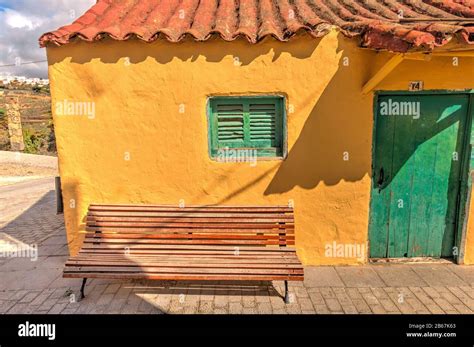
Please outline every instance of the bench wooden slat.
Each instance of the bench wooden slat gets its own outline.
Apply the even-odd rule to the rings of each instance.
[[[245,259],[221,258],[199,257],[178,258],[176,257],[145,257],[141,258],[135,257],[126,258],[122,257],[109,257],[102,255],[100,257],[80,256],[76,256],[72,259],[68,260],[66,264],[92,263],[109,262],[140,264],[181,264],[186,265],[192,263],[188,266],[194,266],[198,264],[230,264],[245,265],[260,264],[291,265],[295,264],[301,267],[301,265],[297,259],[292,259],[288,258],[280,259],[264,258],[260,259],[250,258]]]
[[[88,216],[86,221],[94,224],[98,222],[129,222],[133,223],[135,222],[146,223],[150,222],[157,223],[203,223],[210,224],[214,223],[219,224],[228,224],[241,223],[245,224],[250,223],[255,224],[259,223],[277,225],[278,223],[293,224],[293,219],[269,218],[254,218],[256,217],[248,218],[222,217],[202,218],[204,217],[180,217],[182,218],[174,217],[146,217],[136,216],[138,217],[130,216],[126,217],[106,216]]]
[[[258,234],[278,234],[283,233],[281,229],[274,228],[270,229],[266,228],[262,229],[250,228],[239,229],[235,228],[234,229],[218,228],[200,228],[196,229],[186,228],[176,228],[134,227],[112,227],[90,226],[86,226],[86,231],[93,233],[97,232],[102,233],[112,232],[121,233],[136,233],[140,234],[155,233],[200,233],[198,234],[207,233],[218,233],[241,234],[239,233],[247,234],[251,233]],[[294,227],[287,227],[285,230],[285,234],[294,234]]]
[[[272,229],[276,228],[276,225],[271,223],[225,223],[185,222],[172,222],[174,223],[166,222],[114,222],[110,221],[106,222],[96,221],[88,225],[107,227],[123,227],[127,226],[132,227],[156,227],[169,228],[176,227],[193,229],[204,228],[219,228],[228,229],[237,228],[241,229],[250,228],[267,228]],[[291,223],[287,223],[281,226],[282,228],[285,226],[295,226]]]
[[[209,250],[215,251],[219,250],[234,253],[237,247],[233,245],[211,245],[213,246],[205,245],[185,245],[163,244],[160,245],[156,245],[148,246],[138,245],[135,247],[130,247],[130,250],[141,248],[151,247],[151,249],[156,250]],[[237,246],[239,252],[246,250],[250,250],[258,247],[261,252],[291,252],[294,250],[280,249],[276,247],[254,246]],[[87,243],[86,247],[82,247],[82,249],[116,249],[118,248],[111,245],[105,245],[102,247],[100,243],[94,247]],[[124,249],[127,247],[118,246],[119,249]]]
[[[216,206],[209,205],[205,206],[194,205],[190,205],[183,207],[172,205],[132,205],[110,204],[91,204],[89,207],[89,211],[156,211],[185,212],[193,211],[196,212],[211,212],[222,211],[235,213],[240,212],[248,212],[253,213],[260,212],[264,213],[271,212],[284,212],[293,213],[293,208],[286,206],[232,206],[228,205]]]
[[[117,234],[111,234],[105,233],[98,235],[91,233],[86,235],[86,239],[95,239],[93,240],[101,239],[101,242],[105,242],[105,239],[119,239],[123,241],[133,242],[133,239],[143,240],[150,239],[184,239],[188,238],[199,239],[233,239],[237,240],[242,239],[252,239],[256,240],[269,239],[278,239],[281,237],[277,234],[267,234],[263,235],[249,234],[216,234],[206,233],[202,234],[194,233],[191,234],[187,233],[177,233],[168,234],[170,233],[150,234],[127,234],[123,233]],[[294,239],[294,235],[284,235],[287,240]]]
[[[139,273],[121,273],[117,274],[107,273],[79,273],[63,273],[63,278],[94,278],[117,279],[135,279],[158,280],[192,281],[190,280],[203,281],[273,281],[278,280],[285,281],[283,280],[292,281],[304,281],[304,275],[246,275],[228,274],[230,275],[214,274],[203,275],[197,274],[149,274],[145,272]]]
[[[210,239],[198,239],[194,238],[186,239],[175,239],[171,238],[161,239],[106,239],[104,238],[100,240],[100,245],[113,246],[130,245],[130,248],[136,248],[140,245],[148,245],[148,246],[173,244],[178,245],[233,245],[237,246],[242,245],[268,245],[270,246],[291,244],[292,241],[284,239],[276,239],[272,240],[266,239],[259,240],[245,239],[226,239],[222,238]],[[95,248],[97,241],[93,239],[89,238],[84,241],[83,245],[87,245],[88,247],[92,244]]]
[[[293,215],[279,212],[272,213],[268,212],[246,213],[217,212],[213,211],[202,213],[204,212],[192,212],[182,211],[178,212],[156,211],[143,212],[141,211],[89,211],[87,216],[92,217],[123,217],[127,218],[132,217],[173,217],[178,218],[182,217],[199,218],[233,218],[237,219],[246,218],[261,218],[259,219],[267,218],[271,219],[278,218],[281,220],[293,219]]]
[[[64,272],[92,272],[121,273],[140,273],[144,272],[149,273],[169,273],[192,274],[270,274],[302,274],[303,269],[299,268],[263,268],[259,267],[251,268],[241,268],[235,267],[231,268],[217,267],[191,267],[187,268],[179,267],[161,267],[155,266],[151,267],[141,266],[66,266]]]
[[[266,281],[277,280],[300,281],[304,279],[304,270],[294,248],[288,247],[294,245],[295,237],[293,209],[287,206],[192,206],[180,207],[168,205],[111,205],[91,204],[85,220],[87,232],[82,247],[77,255],[69,258],[65,265],[63,276],[73,278],[108,278],[174,280],[225,280]]]

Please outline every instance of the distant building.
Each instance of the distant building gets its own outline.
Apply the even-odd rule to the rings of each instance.
[[[4,76],[0,76],[0,80],[2,84],[6,86],[14,82],[21,84],[30,85],[37,85],[44,86],[49,85],[49,79],[44,79],[35,77],[33,78],[28,78],[24,76],[17,76],[8,75]]]

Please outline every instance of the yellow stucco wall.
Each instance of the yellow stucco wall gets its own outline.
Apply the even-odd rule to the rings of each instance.
[[[111,40],[93,44],[81,42],[48,49],[48,55],[54,118],[65,207],[66,228],[71,252],[76,253],[82,242],[85,214],[90,203],[145,203],[178,204],[181,199],[187,204],[287,204],[290,198],[295,202],[297,253],[304,264],[354,264],[367,262],[367,253],[362,259],[330,257],[325,256],[325,244],[367,244],[373,119],[373,95],[361,96],[361,87],[390,56],[357,48],[357,43],[333,31],[320,40],[301,35],[283,44],[269,38],[254,46],[242,40],[227,43],[217,39],[202,43],[188,41],[178,44],[161,41],[150,44],[135,41],[117,42]],[[288,107],[295,111],[288,114],[288,158],[283,161],[260,161],[254,168],[247,163],[220,163],[209,159],[206,108],[207,96],[218,94],[256,94],[280,93],[286,95]],[[468,88],[473,86],[474,63],[465,61],[463,69],[450,67],[449,58],[436,58],[430,62],[404,62],[381,84],[380,88],[406,90],[409,80],[424,80],[426,89]],[[95,117],[58,115],[54,105],[65,101],[95,102]],[[474,262],[474,250],[471,246],[467,260]],[[345,151],[349,154],[349,160],[343,160]]]

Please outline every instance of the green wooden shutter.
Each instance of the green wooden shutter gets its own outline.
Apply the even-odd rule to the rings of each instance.
[[[257,155],[262,157],[281,157],[283,154],[283,98],[279,97],[215,97],[210,100],[210,134],[211,156],[215,156],[219,149],[231,148],[238,149],[257,149]]]

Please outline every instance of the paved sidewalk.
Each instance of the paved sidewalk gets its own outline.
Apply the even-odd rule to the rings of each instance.
[[[0,231],[0,241],[16,242],[31,246],[37,244],[39,253],[36,262],[26,258],[0,259],[0,313],[193,313],[237,314],[244,313],[302,313],[306,314],[323,313],[395,313],[474,313],[474,267],[462,266],[451,264],[382,264],[353,267],[305,267],[305,282],[290,282],[291,304],[285,305],[282,299],[283,283],[279,282],[244,283],[240,282],[187,282],[96,280],[88,281],[85,300],[77,302],[81,279],[63,279],[60,275],[68,254],[62,216],[55,216],[54,193],[54,181],[44,180],[35,184],[21,184],[0,188]]]

